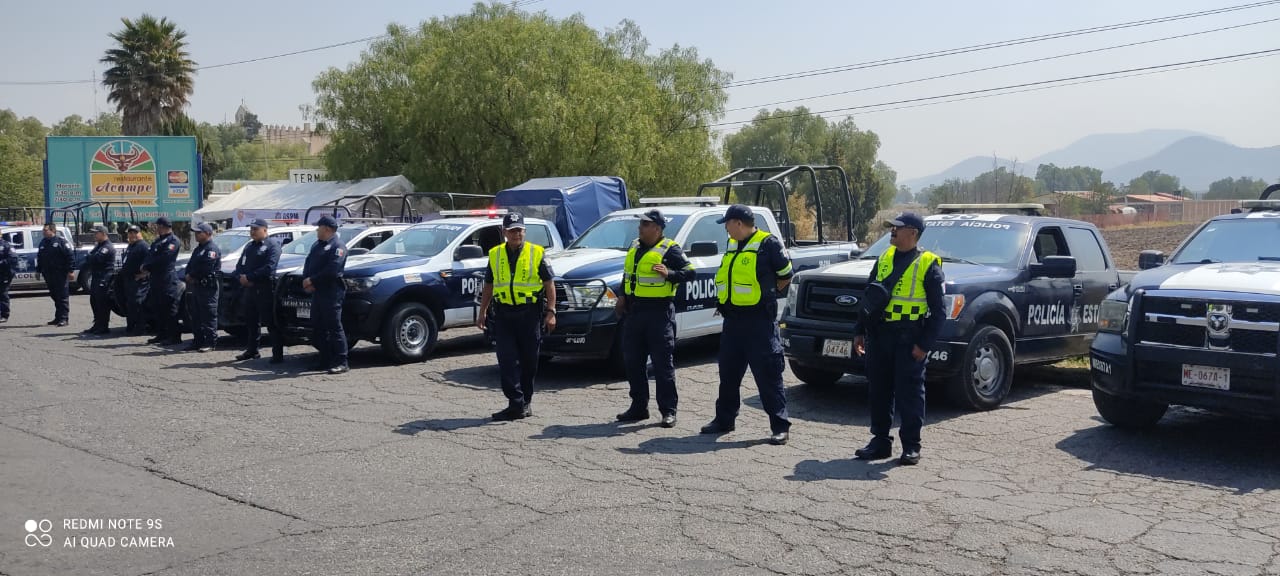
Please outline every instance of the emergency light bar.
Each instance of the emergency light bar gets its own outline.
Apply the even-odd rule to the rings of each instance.
[[[33,223],[29,221],[0,221],[0,226],[26,226],[33,225]]]
[[[504,216],[510,211],[507,209],[502,209],[493,208],[489,209],[459,210],[444,210],[437,213],[443,217],[474,216],[486,216],[490,218],[495,218]]]
[[[1252,210],[1280,210],[1280,199],[1272,200],[1245,200],[1241,202],[1242,208]]]
[[[937,207],[940,214],[946,214],[1001,211],[1015,211],[1030,215],[1039,215],[1045,208],[1044,204],[1034,203],[989,203],[985,204],[941,204]]]
[[[719,198],[706,196],[696,196],[692,197],[665,197],[643,198],[639,199],[638,203],[644,205],[667,204],[684,204],[708,206],[713,205],[717,205],[720,203]]]

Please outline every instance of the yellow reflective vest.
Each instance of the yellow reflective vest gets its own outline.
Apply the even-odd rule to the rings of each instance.
[[[925,278],[930,266],[940,263],[940,257],[928,251],[921,250],[917,258],[912,262],[892,289],[890,300],[886,308],[885,320],[889,322],[905,320],[911,321],[923,318],[928,312],[928,308],[925,289]],[[891,245],[878,259],[877,266],[876,281],[883,281],[892,273],[894,256],[897,249]]]
[[[677,292],[677,285],[669,281],[661,275],[653,271],[653,267],[661,263],[669,249],[677,244],[673,240],[664,238],[642,255],[637,262],[635,256],[640,247],[640,243],[638,239],[634,241],[627,255],[624,265],[623,289],[625,294],[645,298],[670,298],[675,296]]]
[[[504,243],[492,249],[489,254],[489,264],[494,279],[493,288],[493,296],[498,302],[508,305],[516,305],[536,302],[538,294],[543,289],[543,282],[537,274],[544,255],[544,247],[525,241],[517,259],[514,274],[512,272],[508,252]]]

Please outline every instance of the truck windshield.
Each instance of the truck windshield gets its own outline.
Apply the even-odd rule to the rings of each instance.
[[[441,253],[463,232],[467,229],[467,225],[457,225],[439,224],[437,225],[421,225],[402,231],[371,250],[370,254],[412,255],[424,257],[431,257]]]
[[[316,242],[318,235],[313,231],[305,234],[298,239],[283,247],[282,252],[284,254],[300,255],[304,256],[308,255],[312,245]],[[366,228],[361,227],[341,227],[336,231],[344,245],[349,245],[358,234]]]
[[[1029,227],[1022,223],[962,221],[935,222],[929,221],[919,243],[920,248],[932,252],[945,259],[950,258],[985,265],[1008,267],[1016,267],[1028,237]],[[890,234],[886,233],[864,252],[863,258],[874,258],[882,254],[889,247]]]
[[[215,235],[212,240],[216,247],[224,254],[233,252],[241,248],[251,240],[248,230],[240,230],[238,231],[226,231],[220,234]]]
[[[1171,263],[1176,264],[1226,262],[1251,262],[1280,260],[1280,217],[1265,218],[1247,218],[1212,221],[1195,233],[1176,254]]]
[[[631,245],[638,236],[639,215],[626,215],[603,219],[592,226],[570,244],[568,249],[586,248],[609,249],[625,251],[630,249]],[[687,215],[667,215],[668,222],[663,235],[668,238],[676,238],[688,217]]]

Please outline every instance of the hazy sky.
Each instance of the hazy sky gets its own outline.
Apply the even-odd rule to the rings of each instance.
[[[625,18],[636,21],[653,46],[690,45],[741,80],[1244,4],[1249,0],[1001,0],[873,2],[869,1],[651,0],[644,2],[540,0],[525,7],[563,17],[579,12],[596,29],[612,27]],[[1237,145],[1253,147],[1280,145],[1280,56],[1201,68],[971,101],[856,115],[857,124],[881,135],[881,157],[906,179],[931,174],[974,154],[1028,159],[1064,146],[1087,134],[1162,128],[1192,129],[1218,135]],[[309,0],[187,2],[126,0],[37,2],[0,0],[0,82],[88,79],[104,69],[97,61],[110,44],[107,34],[120,28],[119,18],[147,12],[172,19],[188,32],[190,54],[201,65],[211,65],[326,45],[383,33],[388,23],[415,24],[430,17],[467,12],[473,3],[459,0],[424,2]],[[724,121],[748,120],[760,104],[891,83],[1024,60],[1279,18],[1280,3],[1223,14],[894,65],[730,89],[729,107],[749,109],[728,113]],[[815,112],[1279,48],[1279,20],[1233,30],[927,82],[803,102]],[[360,56],[360,45],[199,72],[190,112],[197,120],[219,122],[231,116],[242,99],[268,124],[302,124],[299,105],[315,101],[310,82],[327,66],[343,67]],[[26,86],[0,85],[0,107],[50,123],[74,113],[86,116],[108,108],[103,90],[89,84]]]

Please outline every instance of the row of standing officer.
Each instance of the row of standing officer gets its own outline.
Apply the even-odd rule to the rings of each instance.
[[[148,247],[137,225],[127,227],[128,246],[117,271],[116,252],[103,225],[94,228],[96,243],[84,262],[82,273],[88,274],[93,325],[82,333],[95,335],[108,334],[112,306],[110,292],[117,274],[123,275],[120,286],[124,291],[127,335],[145,335],[149,323],[154,322],[157,332],[148,344],[173,345],[181,342],[178,324],[179,287],[175,264],[181,246],[167,217],[156,219],[157,237]],[[342,272],[347,255],[334,218],[327,216],[320,218],[317,228],[318,239],[311,249],[303,269],[304,289],[313,295],[313,343],[319,352],[319,369],[335,374],[347,371],[347,345],[341,322],[341,308],[345,293]],[[272,351],[271,363],[282,363],[284,342],[274,318],[275,276],[281,249],[277,240],[268,238],[268,222],[257,218],[250,225],[251,240],[238,261],[234,275],[241,286],[247,337],[245,351],[235,358],[240,361],[258,358],[261,327],[266,326]],[[186,350],[204,352],[213,351],[217,340],[218,273],[222,255],[212,240],[213,228],[205,222],[193,227],[197,242],[185,271],[193,340]],[[37,271],[43,276],[55,306],[55,317],[48,325],[66,326],[69,319],[68,281],[73,278],[73,253],[65,240],[56,234],[56,226],[50,223],[43,228],[44,237],[39,246]],[[10,312],[8,293],[17,259],[11,244],[0,238],[0,321],[7,322]]]

